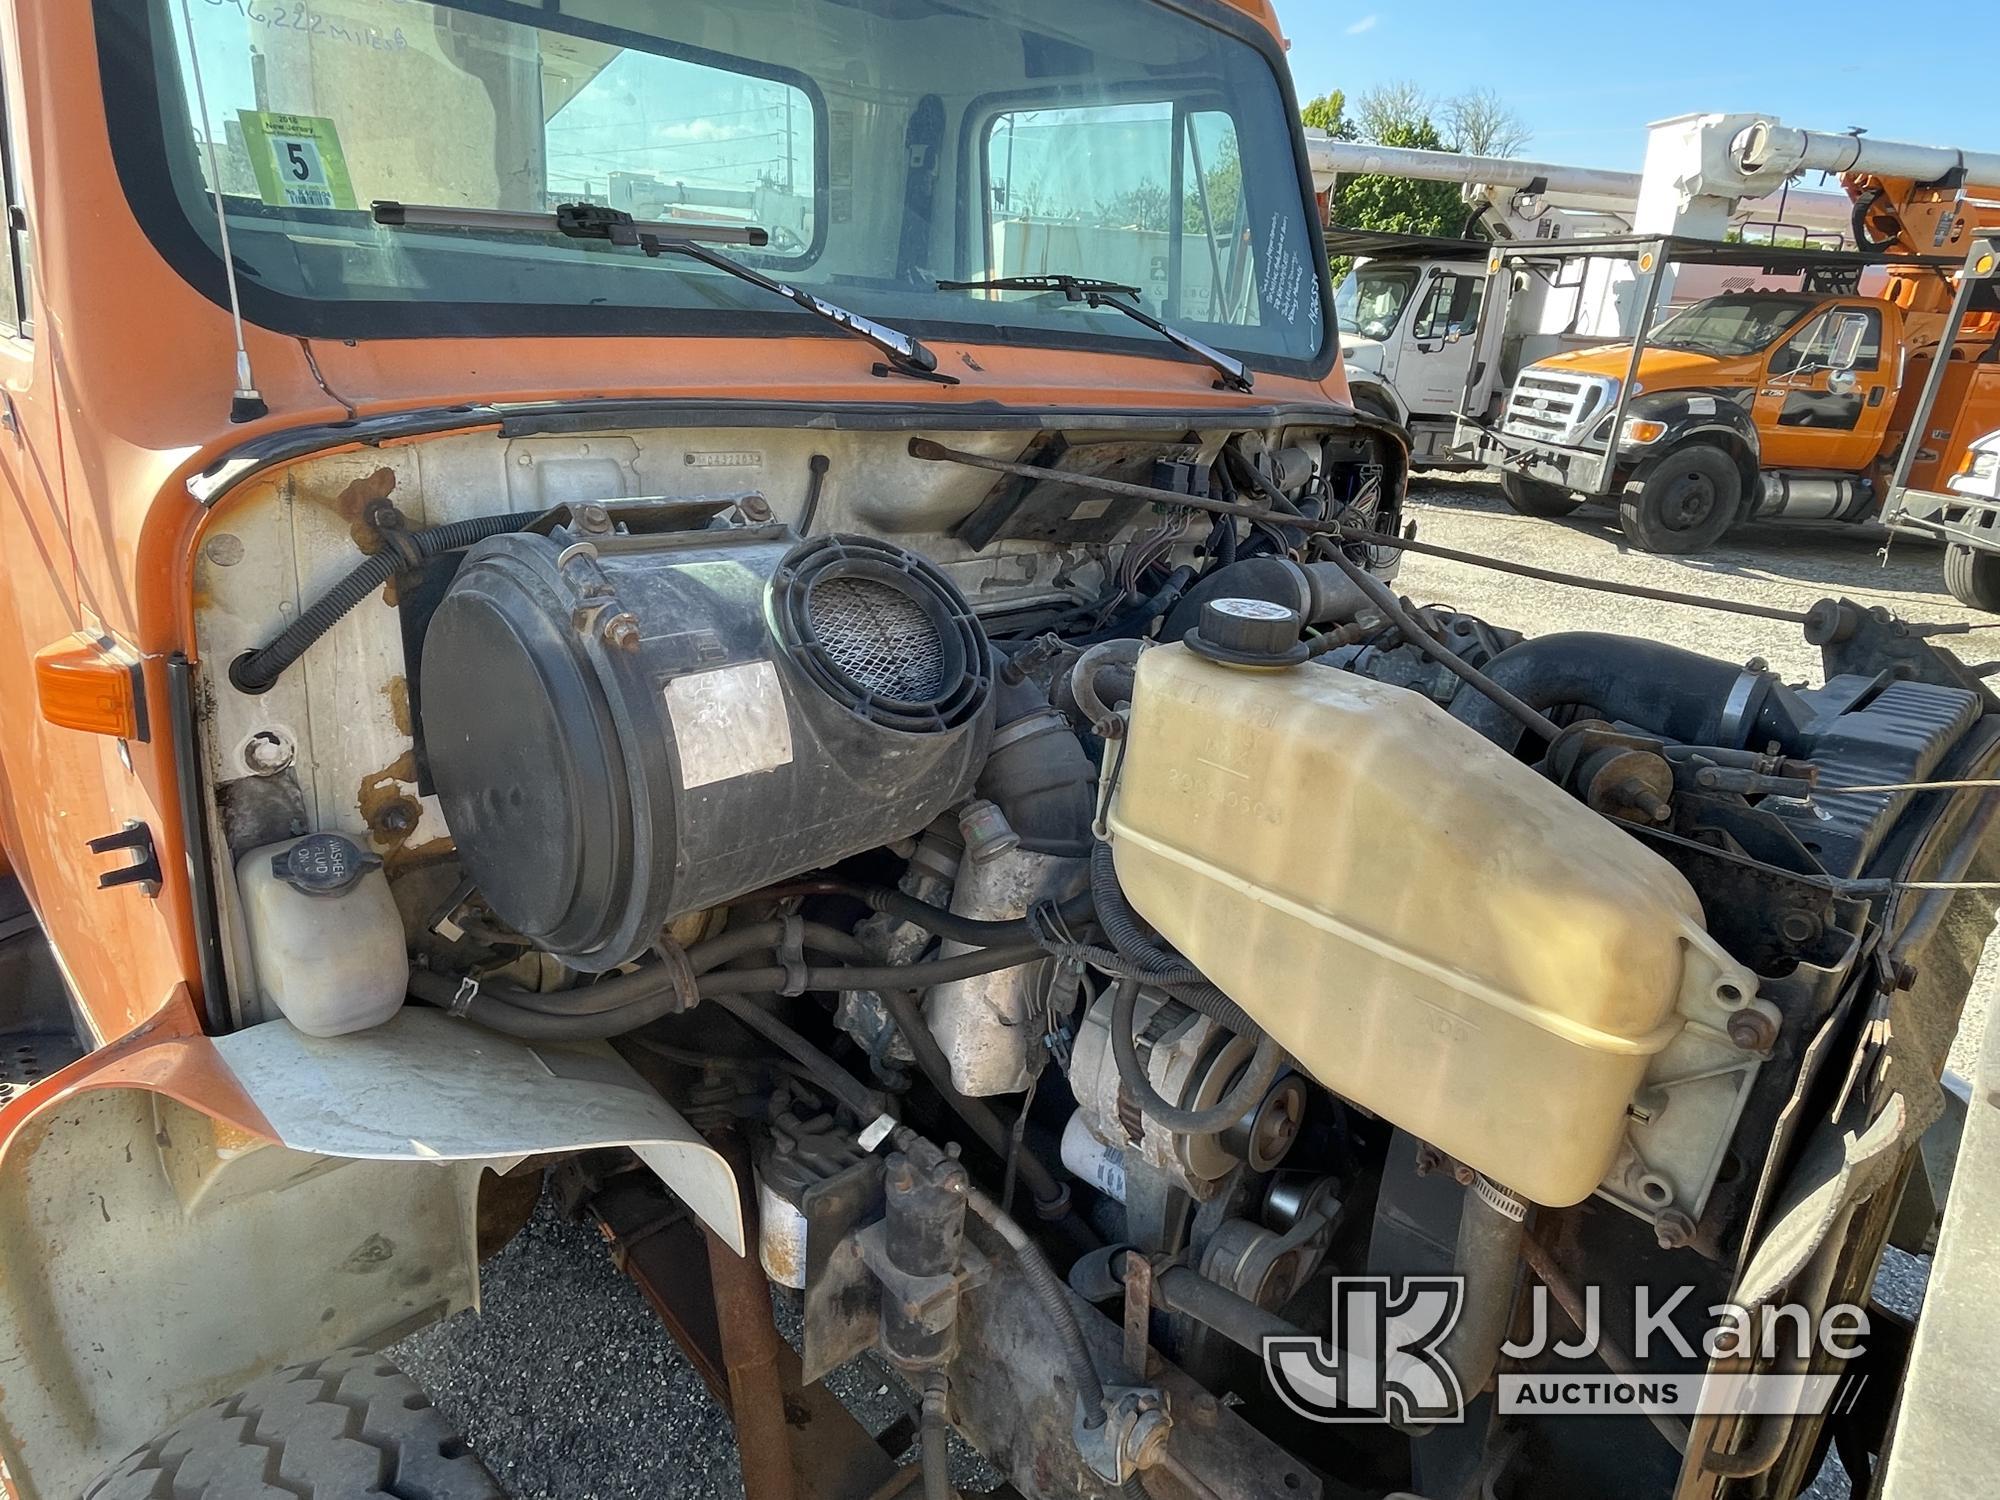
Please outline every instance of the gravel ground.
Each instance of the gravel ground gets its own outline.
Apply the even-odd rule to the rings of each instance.
[[[482,1315],[464,1314],[413,1337],[394,1352],[520,1500],[701,1500],[742,1494],[729,1424],[631,1283],[612,1266],[595,1232],[562,1219],[546,1200],[523,1233],[484,1269]],[[1701,558],[1660,558],[1627,547],[1608,512],[1586,510],[1560,523],[1523,518],[1506,509],[1492,478],[1419,475],[1409,510],[1425,540],[1593,576],[1798,609],[1835,592],[1919,621],[1969,621],[1981,628],[1953,644],[1968,661],[2000,656],[2000,622],[1957,607],[1942,586],[1939,549],[1898,539],[1884,562],[1885,533],[1856,527],[1751,525],[1731,534],[1728,547]],[[1819,680],[1819,657],[1793,626],[1569,589],[1413,556],[1398,578],[1398,590],[1423,602],[1442,602],[1532,634],[1579,627],[1649,636],[1725,658],[1763,657],[1789,678]],[[884,1367],[863,1362],[836,1375],[835,1390],[879,1432],[904,1411],[908,1394]],[[1876,1290],[1882,1302],[1909,1316],[1920,1306],[1929,1262],[1891,1251]],[[1986,1012],[2000,977],[1995,947],[1990,945],[1967,1010],[1969,1023]],[[1810,1491],[1813,1500],[1837,1500],[1849,1493],[1843,1477],[1831,1468]],[[966,1489],[984,1489],[991,1483],[963,1453],[955,1467]],[[1953,1066],[1969,1070],[1968,1024],[1953,1055]],[[781,1298],[779,1326],[795,1333],[796,1321]]]
[[[726,1500],[743,1494],[732,1429],[725,1415],[631,1280],[614,1267],[596,1230],[566,1219],[549,1193],[519,1235],[482,1268],[482,1311],[467,1312],[417,1333],[390,1353],[426,1389],[516,1500]],[[916,1407],[916,1396],[885,1363],[866,1357],[834,1372],[827,1385],[872,1432],[879,1433]],[[954,1437],[954,1479],[965,1494],[993,1489],[1000,1478],[974,1451]],[[796,1346],[802,1333],[794,1294],[778,1292],[773,1305],[779,1330]]]

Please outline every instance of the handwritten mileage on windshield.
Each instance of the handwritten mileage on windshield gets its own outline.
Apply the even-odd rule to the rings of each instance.
[[[253,23],[277,30],[293,31],[375,51],[403,51],[409,47],[408,39],[399,26],[388,31],[329,14],[298,0],[205,0],[211,7],[234,10]]]

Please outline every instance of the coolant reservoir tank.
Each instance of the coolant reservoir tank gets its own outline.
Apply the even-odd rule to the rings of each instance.
[[[1692,1025],[1721,1031],[1756,983],[1706,932],[1693,888],[1665,861],[1417,693],[1319,665],[1254,667],[1208,659],[1176,644],[1143,654],[1108,823],[1119,881],[1137,910],[1278,1040],[1316,1080],[1537,1203],[1567,1206],[1590,1194],[1615,1161],[1632,1099],[1651,1058]]]

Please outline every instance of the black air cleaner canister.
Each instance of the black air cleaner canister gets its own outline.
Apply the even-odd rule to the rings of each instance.
[[[464,868],[497,914],[525,937],[584,971],[609,970],[646,951],[667,920],[917,832],[968,795],[988,751],[993,687],[986,636],[969,606],[943,573],[918,556],[874,539],[833,536],[801,542],[779,527],[630,536],[503,535],[473,548],[432,619],[422,652],[422,724],[431,771]]]

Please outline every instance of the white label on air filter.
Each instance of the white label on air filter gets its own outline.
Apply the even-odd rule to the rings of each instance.
[[[793,761],[793,750],[786,701],[774,663],[758,661],[679,677],[666,684],[665,699],[679,754],[682,786],[689,789],[777,768]]]

